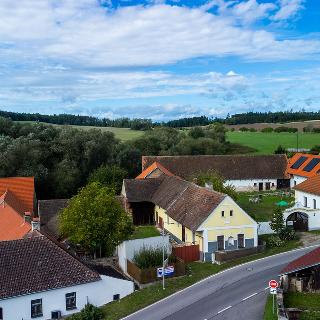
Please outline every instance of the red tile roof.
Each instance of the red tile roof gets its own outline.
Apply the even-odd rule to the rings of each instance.
[[[312,159],[320,159],[320,155],[306,154],[301,153],[297,153],[289,160],[287,170],[288,175],[289,174],[296,175],[304,177],[312,177],[318,174],[320,170],[320,163],[317,164],[310,172],[304,171],[304,168],[309,164]],[[301,166],[296,169],[291,168],[292,166],[300,157],[305,157],[306,159],[301,165]]]
[[[316,175],[316,176],[309,178],[303,182],[295,186],[293,189],[296,190],[320,196],[320,175]]]
[[[290,263],[282,270],[281,274],[288,274],[314,266],[320,264],[320,247],[318,247],[318,248],[310,252],[295,260]]]
[[[137,176],[136,179],[144,179],[146,178],[153,172],[157,169],[158,169],[162,172],[168,176],[174,176],[174,174],[173,174],[158,162],[155,161],[148,167],[144,170],[143,169],[142,173]]]

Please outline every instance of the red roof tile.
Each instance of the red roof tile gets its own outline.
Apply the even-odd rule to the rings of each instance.
[[[309,178],[303,182],[297,185],[293,188],[295,190],[304,192],[320,196],[320,175],[316,175],[316,176]]]
[[[282,270],[281,274],[287,274],[301,270],[320,264],[320,247],[318,247],[318,248],[310,252],[295,260],[290,263]]]
[[[289,174],[296,175],[304,177],[312,177],[316,175],[317,175],[320,170],[320,163],[317,164],[310,172],[304,171],[304,168],[309,164],[312,159],[320,159],[320,155],[306,154],[301,153],[297,153],[289,160],[287,170],[288,175]],[[298,168],[294,169],[292,167],[300,157],[305,157],[306,159]]]
[[[135,178],[138,179],[144,179],[148,177],[151,173],[157,169],[161,170],[160,171],[168,176],[174,176],[174,174],[173,174],[158,162],[153,162],[151,165],[144,170],[142,170],[144,171]]]

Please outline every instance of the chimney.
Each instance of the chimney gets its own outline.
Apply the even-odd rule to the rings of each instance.
[[[25,212],[24,215],[24,221],[27,223],[31,223],[31,213],[29,212]]]
[[[31,221],[32,231],[38,230],[36,231],[40,231],[40,219],[38,217],[34,217],[36,218],[33,218],[32,223]]]

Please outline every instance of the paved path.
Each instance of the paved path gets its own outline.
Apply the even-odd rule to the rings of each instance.
[[[240,320],[261,320],[263,314],[267,293],[266,288],[270,279],[277,277],[283,267],[291,261],[311,250],[311,248],[300,249],[259,260],[227,270],[197,283],[196,284],[181,291],[125,318],[127,320],[224,320],[231,320],[235,319]]]

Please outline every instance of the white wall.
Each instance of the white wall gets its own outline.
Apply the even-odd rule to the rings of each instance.
[[[163,236],[158,236],[156,237],[152,237],[140,239],[130,240],[125,241],[117,247],[117,252],[119,260],[119,265],[123,271],[123,272],[127,273],[127,259],[131,260],[134,256],[135,252],[137,252],[144,247],[150,248],[162,248],[163,244]],[[169,235],[164,235],[164,242],[168,253],[172,252],[171,251],[171,245],[169,239]]]
[[[292,179],[291,177],[290,183],[290,187],[292,188],[296,185],[305,181],[306,180],[308,179],[305,177],[300,176],[296,175],[294,175]]]
[[[97,306],[101,306],[109,302],[113,301],[113,294],[120,294],[120,298],[122,298],[134,291],[134,286],[133,282],[129,281],[101,275],[101,280],[85,284],[59,289],[52,290],[3,300],[0,300],[0,307],[3,308],[3,320],[31,320],[31,300],[38,299],[42,299],[43,317],[35,318],[39,320],[51,319],[51,311],[58,310],[62,311],[62,315],[66,315],[78,312],[83,309],[87,302]],[[66,311],[65,293],[76,292],[77,309],[69,311]]]
[[[250,180],[227,180],[225,184],[233,185],[236,189],[238,191],[259,191],[259,183],[263,183],[263,190],[266,190],[266,183],[270,182],[270,189],[274,191],[277,187],[277,179],[252,179]],[[256,182],[256,186],[254,185]],[[274,184],[274,186],[271,185]]]
[[[307,193],[301,191],[295,190],[295,202],[297,202],[303,206],[304,208],[305,204],[305,196],[307,199],[307,208],[314,209],[320,209],[320,196],[315,195]],[[316,200],[316,208],[314,208],[313,200]]]
[[[269,234],[271,234],[276,233],[271,229],[270,225],[270,221],[266,222],[259,222],[258,225],[258,235]]]

